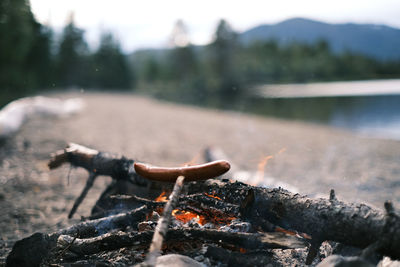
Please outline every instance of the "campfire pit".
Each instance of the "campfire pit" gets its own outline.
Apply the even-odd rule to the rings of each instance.
[[[229,163],[220,160],[203,165],[164,169],[145,165],[123,157],[119,157],[71,143],[67,148],[53,155],[48,167],[55,169],[65,163],[88,170],[89,176],[85,188],[75,202],[69,214],[71,218],[99,175],[110,175],[114,180],[105,190],[93,208],[89,218],[83,218],[83,222],[50,234],[37,233],[16,243],[7,259],[7,266],[37,266],[41,265],[66,266],[73,263],[87,265],[102,264],[106,266],[142,264],[148,266],[155,266],[161,262],[168,263],[186,262],[188,266],[201,263],[210,266],[264,266],[268,264],[275,266],[317,264],[334,252],[355,250],[359,257],[337,259],[345,261],[375,262],[383,256],[400,259],[400,220],[390,203],[385,203],[386,214],[362,204],[349,204],[337,200],[332,189],[330,199],[313,199],[278,188],[272,189],[253,186],[225,179],[210,179],[221,175],[229,169]]]

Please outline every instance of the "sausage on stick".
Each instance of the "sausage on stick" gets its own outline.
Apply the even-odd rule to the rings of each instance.
[[[204,180],[217,177],[225,173],[230,169],[230,165],[228,161],[222,160],[215,161],[200,165],[189,166],[183,167],[177,167],[169,168],[152,166],[147,164],[141,163],[134,163],[134,167],[137,174],[141,176],[150,180],[165,182],[175,182],[178,176],[184,176],[186,181],[193,181]]]

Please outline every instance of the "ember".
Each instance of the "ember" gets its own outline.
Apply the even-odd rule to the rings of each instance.
[[[214,198],[222,201],[223,200],[219,197],[213,194],[210,194],[204,193],[206,196]]]
[[[193,212],[180,210],[181,209],[176,209],[172,211],[172,214],[175,218],[176,219],[184,223],[185,224],[189,222],[194,219],[201,225],[204,225],[206,220],[204,216],[199,215]]]

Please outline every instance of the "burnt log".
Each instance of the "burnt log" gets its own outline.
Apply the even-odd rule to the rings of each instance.
[[[292,229],[310,235],[315,247],[327,240],[361,248],[366,248],[373,245],[375,251],[395,259],[400,259],[400,218],[390,204],[385,204],[386,214],[365,204],[353,203],[345,203],[334,198],[328,199],[321,198],[317,199],[312,199],[300,194],[294,194],[281,188],[275,188],[271,189],[251,186],[240,182],[234,182],[214,180],[209,180],[204,183],[192,183],[189,192],[199,192],[199,190],[216,194],[225,201],[239,205],[247,201],[243,211],[243,218],[261,226],[264,224],[264,219],[286,229]]]
[[[136,185],[145,186],[149,185],[149,180],[143,178],[136,174],[133,166],[134,160],[125,158],[125,157],[105,152],[101,152],[84,146],[73,143],[69,143],[65,149],[55,152],[57,153],[52,154],[48,166],[51,170],[59,167],[64,164],[68,163],[75,167],[81,167],[85,169],[90,173],[96,174],[96,176],[100,175],[109,176],[116,180],[123,180],[128,181]]]
[[[73,225],[68,228],[60,230],[50,236],[69,235],[73,236],[78,235],[78,237],[83,238],[91,237],[100,235],[112,230],[117,229],[123,229],[129,226],[129,227],[136,228],[139,222],[143,221],[151,210],[145,205],[129,212],[114,215],[94,220],[81,222],[81,223]]]
[[[110,176],[113,180],[112,184],[105,191],[100,198],[93,209],[92,213],[97,213],[102,210],[102,204],[100,200],[112,193],[116,190],[120,193],[127,193],[130,191],[124,191],[132,185],[136,187],[147,188],[152,185],[152,182],[137,175],[133,166],[134,160],[125,158],[125,157],[104,152],[103,152],[70,142],[64,149],[52,154],[48,166],[50,170],[55,169],[68,162],[73,167],[81,167],[88,171],[89,175],[85,186],[79,197],[75,200],[74,204],[69,213],[68,218],[72,218],[72,217],[84,199],[90,189],[93,185],[96,178],[101,175]],[[136,193],[144,190],[135,190]]]
[[[165,236],[165,243],[188,242],[198,240],[219,245],[227,246],[228,245],[238,249],[240,248],[248,250],[273,249],[277,248],[281,249],[298,248],[308,247],[308,243],[301,239],[296,237],[277,232],[259,234],[249,233],[233,233],[224,231],[208,229],[168,229]],[[85,239],[74,238],[68,235],[63,235],[59,236],[57,241],[59,249],[62,249],[68,246],[68,250],[78,255],[88,255],[97,253],[102,251],[115,250],[123,247],[134,246],[143,246],[147,247],[150,245],[154,231],[145,231],[141,232],[126,232],[109,233],[96,237]]]
[[[60,230],[51,234],[36,233],[31,236],[18,241],[14,245],[6,261],[6,266],[8,267],[19,266],[39,266],[50,254],[52,250],[56,247],[57,239],[61,236],[73,236],[72,239],[83,238],[89,238],[101,235],[116,229],[124,229],[130,227],[136,229],[139,222],[143,221],[149,213],[151,211],[145,206],[129,212],[90,221],[82,222]]]

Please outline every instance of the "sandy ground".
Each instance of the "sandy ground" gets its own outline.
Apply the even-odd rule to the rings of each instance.
[[[324,126],[266,118],[233,112],[225,112],[172,104],[126,94],[86,93],[67,93],[54,95],[61,98],[82,97],[86,103],[85,111],[72,117],[62,119],[48,118],[34,118],[27,122],[15,137],[3,143],[0,148],[0,230],[0,266],[14,241],[38,231],[50,232],[79,221],[80,216],[89,215],[92,206],[110,179],[106,177],[99,178],[72,220],[67,219],[68,211],[84,186],[87,175],[84,170],[72,169],[68,180],[69,167],[65,166],[58,170],[49,172],[46,165],[50,153],[63,148],[67,142],[76,142],[99,150],[122,154],[128,157],[157,165],[175,166],[196,159],[202,161],[201,153],[207,145],[221,148],[239,169],[255,172],[262,157],[273,155],[265,167],[265,175],[281,183],[290,185],[289,189],[315,197],[327,197],[330,189],[334,188],[339,199],[347,201],[365,202],[380,208],[385,200],[392,200],[398,208],[400,201],[400,142],[395,141],[364,138],[345,131]]]

